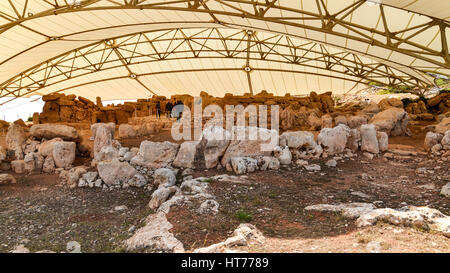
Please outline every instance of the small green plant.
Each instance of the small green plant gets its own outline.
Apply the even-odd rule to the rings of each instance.
[[[409,86],[399,85],[401,86],[389,86],[381,87],[384,89],[378,92],[379,95],[388,94],[389,94],[408,93],[412,91],[412,88]]]
[[[387,90],[382,90],[377,93],[379,95],[393,94],[390,92],[392,91],[385,89]]]
[[[406,93],[410,93],[415,94],[419,96],[423,96],[423,93],[415,89],[411,86],[403,85],[392,85],[394,86],[387,85],[380,83],[374,82],[370,82],[366,84],[373,88],[375,88],[379,90],[377,93],[378,95],[393,94]]]
[[[274,199],[276,199],[278,196],[278,194],[274,193],[270,193],[269,196],[269,198]]]
[[[252,215],[248,212],[242,209],[241,209],[236,212],[235,217],[241,222],[250,222],[252,219]]]
[[[337,220],[338,221],[344,221],[346,219],[343,215],[343,214],[339,212],[336,212],[334,213]]]
[[[33,117],[30,117],[26,120],[29,122],[33,122]]]
[[[213,182],[213,179],[211,178],[207,178],[202,180],[200,181],[204,183],[209,183]]]
[[[450,87],[450,80],[445,79],[441,78],[439,78],[435,79],[435,81],[436,86],[437,86],[441,88],[444,88],[444,90],[448,91]]]
[[[337,96],[333,96],[333,98],[337,105],[338,104],[341,102],[342,98]]]

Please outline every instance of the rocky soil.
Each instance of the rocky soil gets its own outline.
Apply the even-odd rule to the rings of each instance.
[[[0,252],[8,252],[12,250],[18,245],[24,245],[32,252],[43,251],[66,252],[68,243],[74,241],[80,243],[82,252],[119,252],[123,250],[122,241],[130,236],[135,229],[141,225],[141,220],[152,212],[147,206],[150,193],[144,190],[132,189],[125,191],[112,191],[71,189],[57,185],[57,175],[33,175],[31,176],[19,176],[17,184],[0,187]]]
[[[393,159],[376,158],[372,161],[356,159],[338,163],[336,168],[326,166],[324,160],[310,161],[322,167],[320,172],[309,172],[300,167],[282,168],[278,170],[251,173],[240,177],[237,183],[213,180],[207,181],[210,191],[220,205],[217,216],[198,213],[199,204],[194,201],[171,209],[166,219],[173,225],[170,231],[182,242],[186,251],[225,241],[243,221],[255,225],[266,237],[264,244],[235,248],[240,251],[263,252],[449,252],[450,239],[438,233],[411,228],[394,226],[381,223],[373,227],[357,228],[354,219],[349,219],[338,213],[305,211],[306,206],[318,204],[337,204],[353,202],[373,203],[375,207],[401,208],[407,205],[426,206],[437,209],[446,215],[450,215],[450,201],[439,193],[442,187],[450,181],[448,170],[450,162],[442,161],[436,164],[436,160],[423,155],[412,157],[401,157]],[[152,212],[148,205],[152,192],[145,189],[133,188],[109,191],[87,188],[68,189],[55,184],[56,176],[20,176],[15,184],[0,187],[0,252],[7,252],[22,244],[31,251],[67,251],[67,243],[74,240],[80,244],[82,252],[119,252],[125,250],[123,241],[131,237],[136,229],[144,225],[142,220]],[[192,176],[213,177],[226,171],[209,170],[196,172]]]

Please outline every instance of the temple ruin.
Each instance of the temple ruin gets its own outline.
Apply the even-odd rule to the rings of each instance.
[[[448,252],[450,236],[450,4],[442,0],[438,7],[424,0],[392,1],[286,1],[137,1],[11,1],[0,3],[0,115],[0,176],[0,252],[130,252],[161,253],[332,252]]]

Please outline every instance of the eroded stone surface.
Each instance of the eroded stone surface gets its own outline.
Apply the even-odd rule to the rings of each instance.
[[[366,125],[362,125],[360,130],[361,132],[361,150],[364,151],[376,154],[378,154],[380,150],[378,141],[377,136],[377,132],[375,126],[372,124],[368,124]]]
[[[52,156],[56,167],[61,168],[65,168],[71,166],[75,159],[76,155],[76,143],[74,142],[65,142],[61,141],[63,142],[55,142],[53,145],[53,151]]]
[[[271,155],[273,150],[279,143],[279,139],[278,132],[274,130],[270,130],[262,128],[252,127],[248,128],[240,127],[233,127],[233,139],[226,150],[222,158],[221,162],[222,166],[226,166],[230,162],[232,157],[246,157],[269,156]],[[240,136],[243,136],[244,139],[241,139]]]
[[[168,222],[164,212],[158,212],[148,216],[145,221],[145,226],[139,229],[132,237],[125,241],[126,246],[128,251],[151,252],[176,253],[183,253],[184,249],[183,244],[177,239],[174,236],[169,230],[174,226]]]
[[[179,148],[179,144],[172,143],[167,141],[161,142],[143,141],[140,146],[139,152],[137,156],[132,159],[132,163],[140,165],[144,165],[153,168],[163,168],[172,163],[176,156]]]
[[[131,179],[136,175],[136,171],[130,164],[126,162],[112,161],[103,161],[98,163],[98,173],[100,177],[104,182],[105,184],[110,185],[120,185],[127,182]]]
[[[15,178],[12,175],[8,174],[0,174],[0,185],[13,184],[17,183]]]
[[[30,129],[30,135],[38,139],[42,139],[43,138],[47,139],[60,138],[67,141],[73,141],[78,139],[78,134],[77,130],[73,127],[64,125],[56,124],[39,124],[33,125]]]
[[[233,236],[228,238],[224,241],[216,244],[211,245],[207,247],[199,248],[194,250],[193,253],[231,253],[236,251],[231,250],[230,248],[238,246],[247,246],[251,244],[263,244],[265,241],[265,239],[261,232],[254,226],[250,224],[246,223],[244,224],[240,224],[238,228],[233,232]]]
[[[25,143],[26,139],[26,135],[22,127],[16,124],[12,123],[9,127],[6,136],[6,141],[7,149],[14,151],[15,155],[15,159],[20,160],[24,158],[23,146]]]
[[[404,109],[398,108],[393,107],[381,112],[377,114],[371,119],[369,123],[374,124],[377,131],[385,132],[390,136],[398,136],[405,135],[407,131],[407,127],[409,120],[408,113]]]
[[[332,212],[337,212],[342,213],[343,216],[350,218],[357,218],[372,211],[376,208],[373,204],[369,203],[349,203],[345,204],[340,204],[336,205],[322,204],[314,205],[305,207],[305,210],[309,211]]]
[[[426,207],[418,207],[410,206],[400,210],[396,210],[389,208],[377,209],[362,215],[357,220],[357,226],[361,227],[373,225],[380,221],[396,225],[411,227],[415,227],[427,230],[435,230],[450,238],[450,217],[443,214],[437,210]]]
[[[347,138],[349,137],[350,133],[350,128],[345,125],[341,124],[333,128],[328,128],[322,129],[318,137],[318,143],[324,147],[324,151],[329,155],[333,155],[341,153],[345,150],[347,142]]]

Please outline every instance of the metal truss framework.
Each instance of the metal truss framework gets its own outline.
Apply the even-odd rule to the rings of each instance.
[[[37,91],[52,84],[104,69],[112,69],[118,66],[125,67],[134,78],[139,81],[139,75],[133,72],[130,67],[134,64],[154,62],[180,58],[227,58],[242,59],[246,61],[245,69],[251,86],[250,60],[262,60],[311,67],[338,73],[344,78],[357,82],[370,81],[383,82],[390,85],[401,84],[423,88],[427,84],[413,75],[409,75],[381,62],[365,62],[356,54],[343,50],[337,53],[330,53],[325,45],[321,45],[328,43],[296,42],[288,36],[274,34],[271,39],[259,40],[258,34],[250,35],[245,31],[238,31],[231,36],[216,38],[205,36],[208,32],[220,32],[219,28],[202,30],[198,35],[186,36],[182,29],[170,30],[157,39],[146,39],[146,33],[138,33],[116,39],[113,45],[110,40],[98,42],[83,49],[77,49],[50,60],[45,61],[0,84],[0,97],[11,96],[20,97]],[[450,26],[449,21],[428,17],[422,24],[408,25],[401,29],[392,30],[389,16],[385,13],[385,5],[378,5],[380,16],[376,25],[370,26],[352,23],[351,15],[368,2],[364,0],[359,0],[336,11],[329,10],[325,0],[315,0],[316,12],[306,11],[300,7],[284,6],[282,1],[274,0],[175,0],[171,1],[129,0],[43,0],[49,8],[32,14],[28,9],[28,0],[19,5],[12,0],[7,0],[15,14],[0,12],[0,17],[8,22],[0,26],[0,34],[15,27],[21,27],[45,36],[45,34],[29,28],[25,23],[30,20],[44,17],[84,11],[111,10],[164,10],[186,12],[194,12],[208,14],[213,22],[229,28],[245,28],[245,26],[233,24],[219,20],[220,16],[243,18],[320,32],[382,48],[428,63],[430,66],[416,66],[412,64],[408,67],[418,71],[432,70],[436,67],[450,69],[450,58],[447,34]],[[438,28],[435,39],[439,39],[440,51],[413,40],[420,34],[433,28]],[[171,44],[184,44],[190,47],[190,52],[182,52],[170,47],[162,51],[157,49],[151,44],[170,40]],[[218,39],[223,47],[213,48],[204,46],[195,50],[193,45],[206,45],[208,39]],[[137,46],[145,42],[153,48],[154,52],[139,51]],[[89,58],[93,52],[101,52],[102,56],[101,60],[95,61]],[[244,45],[244,49],[236,50],[229,44],[237,42]],[[85,60],[87,65],[76,65],[79,59]],[[49,42],[56,39],[64,39],[64,37],[47,37]],[[181,53],[190,53],[189,57],[180,57]],[[319,57],[311,58],[309,53],[319,54]],[[128,47],[135,45],[135,50],[130,51]],[[290,54],[280,49],[287,48]],[[136,38],[138,42],[127,42]]]
[[[191,35],[185,34],[187,30],[177,29],[147,33],[138,33],[123,37],[103,41],[63,54],[21,74],[7,82],[0,92],[0,97],[11,96],[19,97],[27,95],[49,86],[97,72],[124,67],[128,73],[122,77],[130,77],[136,80],[150,92],[156,94],[142,83],[138,78],[144,74],[135,73],[133,66],[149,63],[177,60],[196,59],[215,59],[220,58],[242,60],[242,66],[236,67],[217,67],[218,70],[242,70],[247,73],[251,90],[251,82],[250,75],[253,70],[280,71],[275,68],[258,68],[251,65],[253,61],[264,61],[292,65],[293,69],[284,71],[299,73],[309,73],[301,70],[302,67],[312,68],[323,73],[316,73],[327,77],[327,72],[332,71],[343,79],[359,83],[365,81],[370,81],[390,85],[424,86],[425,83],[384,64],[341,50],[334,50],[330,52],[326,46],[317,43],[291,38],[287,36],[272,34],[261,38],[258,32],[212,28],[190,29]],[[172,72],[170,71],[158,71],[153,73],[144,73],[148,75]],[[208,69],[192,69],[197,72],[210,70]],[[155,38],[149,38],[150,34]]]

